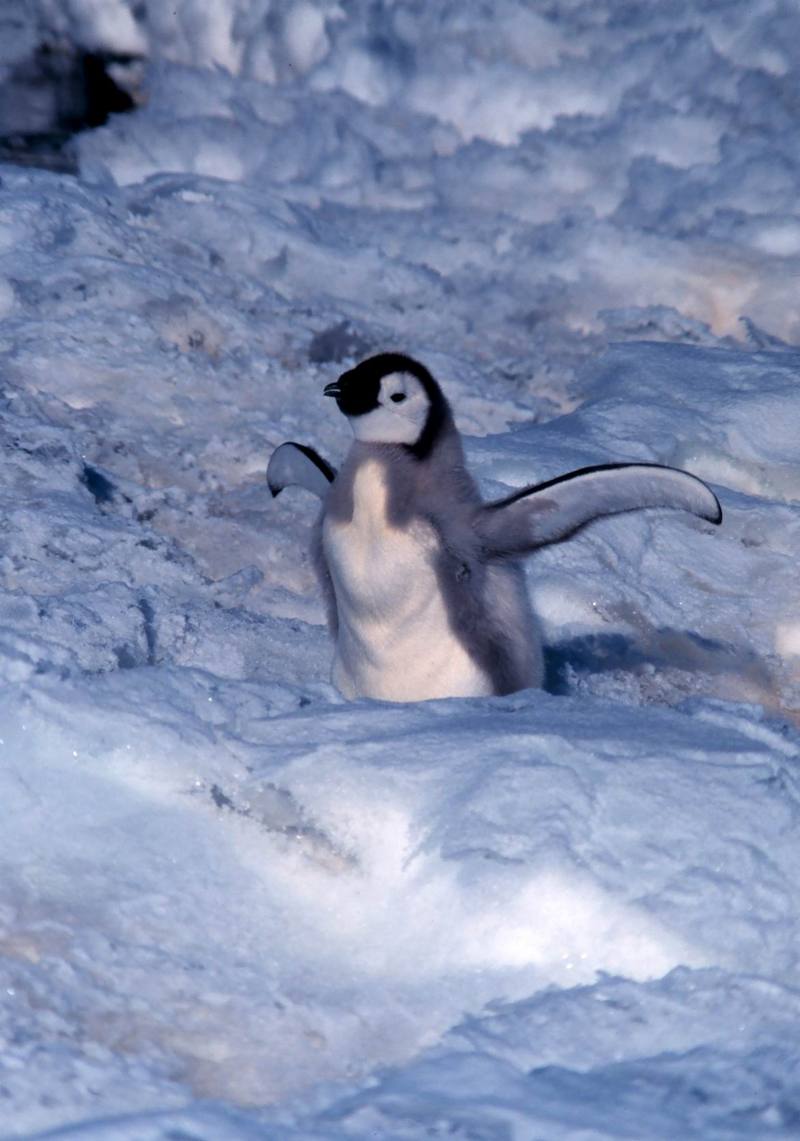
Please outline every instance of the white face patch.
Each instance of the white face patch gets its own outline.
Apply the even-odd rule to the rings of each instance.
[[[393,372],[382,378],[378,395],[378,407],[361,415],[348,418],[356,439],[365,442],[404,444],[414,445],[423,431],[431,402],[419,380],[408,372]]]

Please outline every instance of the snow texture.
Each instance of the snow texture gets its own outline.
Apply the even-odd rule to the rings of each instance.
[[[800,1127],[800,318],[800,121],[796,116],[800,14],[789,0],[687,0],[660,6],[605,0],[416,2],[39,0],[28,7],[0,3],[0,77],[44,32],[94,50],[148,57],[147,103],[79,139],[80,177],[0,168],[0,674],[0,1137],[114,1141],[389,1138],[486,1141],[797,1138]],[[681,513],[649,512],[606,519],[529,560],[528,585],[547,638],[548,687],[507,697],[397,705],[342,701],[328,681],[331,651],[307,545],[318,505],[302,490],[271,500],[263,474],[277,444],[297,438],[339,463],[349,430],[321,389],[358,358],[387,348],[422,358],[445,387],[487,498],[591,463],[642,461],[678,465],[713,484],[726,513],[721,529]]]

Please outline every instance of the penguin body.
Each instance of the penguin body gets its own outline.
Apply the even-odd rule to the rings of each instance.
[[[722,518],[718,502],[707,486],[686,472],[649,464],[600,465],[522,490],[494,503],[483,503],[464,462],[461,440],[442,391],[422,364],[394,352],[368,359],[325,388],[352,424],[355,440],[338,474],[311,449],[291,443],[280,445],[269,462],[268,479],[274,496],[289,484],[299,484],[323,498],[323,508],[314,541],[315,560],[328,605],[329,624],[336,643],[332,680],[346,698],[368,697],[393,701],[507,693],[543,683],[542,639],[529,601],[520,559],[540,545],[561,540],[597,516],[648,506],[679,506],[716,523]]]
[[[513,690],[541,683],[540,640],[534,636],[534,624],[520,568],[512,565],[481,566],[470,533],[459,534],[460,512],[480,503],[472,481],[458,478],[431,485],[429,467],[381,444],[356,443],[330,491],[321,525],[321,552],[330,577],[338,623],[332,680],[346,697],[366,695],[391,700],[417,700],[433,697],[482,695]]]

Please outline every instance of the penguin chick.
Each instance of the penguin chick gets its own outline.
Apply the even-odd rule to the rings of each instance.
[[[280,446],[269,461],[268,480],[273,496],[289,485],[303,486],[324,500],[314,543],[315,562],[326,596],[330,626],[336,645],[331,679],[345,697],[408,701],[443,697],[504,694],[543,683],[542,637],[527,595],[520,559],[545,544],[560,541],[597,517],[647,507],[679,508],[718,524],[723,516],[715,495],[700,479],[680,470],[654,464],[609,464],[585,468],[520,490],[500,500],[484,503],[465,465],[462,444],[448,402],[430,372],[418,362],[400,353],[383,353],[364,361],[325,387],[353,428],[354,442],[338,474],[312,449],[291,442]]]

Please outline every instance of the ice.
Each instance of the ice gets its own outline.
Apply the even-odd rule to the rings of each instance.
[[[796,1137],[800,1117],[798,1019],[800,743],[800,531],[798,253],[797,11],[778,0],[638,7],[620,3],[392,3],[43,0],[0,7],[2,75],[43,41],[147,59],[145,97],[135,111],[74,139],[78,177],[4,165],[0,171],[0,803],[0,1137],[133,1141],[355,1138],[782,1138]],[[264,471],[277,444],[298,439],[338,465],[351,437],[322,388],[357,359],[390,348],[421,357],[451,397],[470,465],[487,499],[591,463],[647,461],[680,466],[711,483],[724,508],[721,528],[676,511],[609,517],[529,560],[528,583],[547,641],[547,688],[508,697],[398,705],[344,701],[329,682],[331,648],[308,548],[318,502],[297,488],[271,500]]]
[[[156,1104],[182,1099],[178,1075],[199,1094],[249,1104],[296,1094],[310,1078],[354,1078],[369,1062],[401,1062],[468,1011],[497,996],[530,1006],[529,994],[591,982],[599,971],[634,979],[656,979],[681,963],[788,979],[796,967],[796,921],[790,921],[798,869],[790,822],[798,804],[797,747],[779,733],[702,707],[695,716],[535,695],[404,709],[304,705],[291,717],[269,710],[268,696],[252,684],[243,693],[210,676],[155,669],[131,685],[131,673],[106,673],[91,686],[54,680],[5,699],[3,749],[16,760],[5,771],[5,858],[22,869],[5,883],[11,904],[5,945],[14,1000],[59,972],[55,1001],[74,1005],[104,1064],[92,1078],[95,1104],[132,1109],[147,1092]],[[121,1092],[117,1052],[147,1060],[149,1083],[132,1098]],[[51,998],[27,1008],[32,1039],[51,1038]],[[72,1044],[58,1088],[82,1103],[69,1069],[84,1064]],[[700,1018],[682,1043],[686,1051],[708,1040]],[[641,822],[658,812],[660,831],[643,845]],[[62,1013],[58,1034],[71,1044],[69,1015]],[[709,878],[697,860],[712,860],[719,870]],[[153,1086],[157,1073],[172,1074],[172,1085]],[[611,1036],[598,1026],[600,1052]],[[46,1083],[46,1056],[35,1063]],[[15,1058],[26,1047],[12,1037]]]

